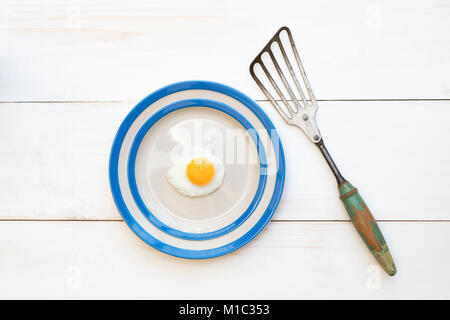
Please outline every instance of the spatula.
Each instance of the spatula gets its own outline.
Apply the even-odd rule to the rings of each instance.
[[[389,249],[377,223],[357,189],[342,176],[326,148],[316,122],[317,103],[299,56],[290,29],[282,26],[253,61],[250,66],[250,73],[267,98],[279,113],[286,123],[299,127],[319,149],[337,180],[340,197],[354,226],[369,249],[384,270],[391,276],[396,274],[397,270]],[[267,88],[263,83],[263,78],[256,75],[255,68],[258,64],[262,70],[261,76],[265,77]],[[287,33],[288,41],[282,41],[283,32]],[[269,91],[268,88],[278,96],[277,100]],[[290,44],[287,51],[282,42]],[[300,81],[296,75],[300,73]],[[294,59],[294,65],[290,61]],[[297,90],[295,94],[293,87]],[[305,90],[308,96],[305,95]]]

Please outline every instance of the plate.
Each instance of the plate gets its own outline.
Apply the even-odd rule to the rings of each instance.
[[[136,105],[121,124],[112,146],[109,169],[110,183],[114,201],[125,222],[141,239],[153,247],[165,253],[184,258],[209,258],[219,256],[240,248],[256,236],[270,220],[278,204],[283,190],[284,180],[284,156],[282,147],[275,129],[267,115],[248,97],[236,90],[218,83],[203,81],[188,81],[167,86],[149,95]],[[172,215],[166,213],[173,211],[167,204],[179,202],[169,192],[176,192],[169,187],[162,195],[155,192],[152,178],[159,176],[160,182],[154,182],[162,186],[165,169],[163,160],[172,146],[166,144],[167,136],[164,129],[189,122],[188,113],[192,119],[200,119],[206,123],[216,123],[224,128],[235,127],[243,131],[250,132],[248,159],[259,159],[256,163],[243,163],[248,166],[247,176],[235,173],[227,167],[223,185],[209,196],[213,197],[221,191],[228,190],[235,193],[230,196],[238,197],[239,206],[233,209],[225,206],[229,201],[222,201],[218,195],[211,203],[226,210],[215,210],[215,206],[211,212],[220,212],[216,216],[184,214],[179,210]],[[229,181],[241,187],[241,191],[229,187],[225,182],[226,177],[237,177],[241,176],[241,180],[234,178]],[[187,200],[200,203],[207,196]],[[165,200],[164,193],[169,194]]]
[[[238,112],[224,103],[207,99],[187,99],[174,102],[161,109],[150,117],[139,130],[132,144],[128,161],[128,180],[133,198],[139,209],[152,224],[161,230],[176,237],[191,240],[205,240],[221,236],[235,229],[251,215],[259,203],[265,187],[266,179],[266,161],[265,149],[255,128]],[[206,144],[212,146],[214,150],[209,152],[224,163],[226,175],[222,186],[212,194],[202,197],[187,197],[176,192],[167,180],[166,175],[173,161],[180,157],[178,153],[183,151],[192,144],[205,150],[204,135],[209,138]],[[197,138],[186,136],[193,131],[198,131]],[[255,146],[250,148],[247,139],[249,135]],[[239,151],[234,147],[239,143]],[[135,165],[139,156],[138,166]],[[232,138],[225,141],[227,136]],[[233,157],[228,156],[233,152]]]

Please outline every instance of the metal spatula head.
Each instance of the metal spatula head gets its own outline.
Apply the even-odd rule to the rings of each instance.
[[[307,136],[315,143],[321,141],[321,136],[317,126],[316,119],[317,103],[299,56],[290,29],[282,26],[253,61],[250,66],[250,73],[267,98],[280,114],[283,119],[290,125],[294,125],[302,129]],[[282,33],[286,33],[288,40],[283,42],[281,38]],[[274,90],[269,90],[263,83],[263,81],[270,84]],[[255,69],[259,67],[263,70],[258,75]],[[281,54],[282,58],[277,59],[275,51]],[[297,72],[301,77],[300,82],[297,76]],[[264,63],[264,55],[268,58]],[[275,98],[270,91],[276,94]],[[271,62],[269,67],[267,61]],[[308,96],[304,96],[306,91]]]

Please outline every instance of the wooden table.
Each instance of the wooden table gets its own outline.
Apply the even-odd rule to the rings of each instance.
[[[0,8],[0,298],[359,298],[450,298],[450,147],[450,6],[448,1],[330,1],[168,1],[130,0],[70,1],[2,0]],[[218,81],[239,89],[257,101],[276,124],[285,148],[287,173],[284,195],[272,221],[259,237],[240,250],[220,258],[203,261],[184,260],[161,254],[137,238],[123,222],[112,200],[107,176],[109,151],[118,126],[136,102],[149,93],[171,82],[196,79]],[[358,188],[379,222],[398,267],[398,274],[391,278],[383,273],[354,230],[338,197],[335,181],[317,149],[296,129],[285,125],[260,92],[248,72],[249,63],[275,31],[284,24],[292,30],[320,106],[318,120],[329,149],[343,173]]]

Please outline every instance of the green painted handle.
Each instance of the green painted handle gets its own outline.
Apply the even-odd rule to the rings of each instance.
[[[346,181],[338,186],[341,199],[356,229],[372,253],[379,263],[388,274],[392,276],[397,272],[396,267],[385,240],[377,223],[358,191],[358,190],[347,181]]]

